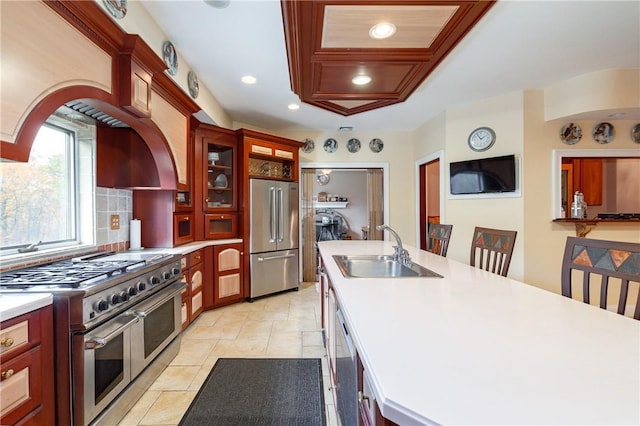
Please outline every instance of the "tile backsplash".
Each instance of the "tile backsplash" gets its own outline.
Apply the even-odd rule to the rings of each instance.
[[[128,249],[130,236],[129,231],[129,225],[132,218],[132,190],[96,187],[96,245],[101,249],[120,251]],[[120,230],[112,230],[110,226],[110,219],[112,215],[119,215]]]

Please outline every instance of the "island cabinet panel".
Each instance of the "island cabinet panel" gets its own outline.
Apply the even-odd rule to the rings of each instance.
[[[359,357],[356,357],[357,361],[357,367],[358,393],[357,397],[358,405],[358,422],[359,426],[398,426],[397,424],[383,417],[376,400],[373,390],[370,377],[364,368]]]
[[[2,2],[2,24],[0,28],[3,67],[21,71],[0,73],[0,85],[2,89],[2,104],[0,120],[1,141],[14,143],[30,109],[53,91],[76,85],[90,86],[112,94],[112,57],[91,41],[42,1],[17,1],[15,2]]]
[[[0,389],[0,421],[2,425],[41,425],[54,423],[54,389],[53,322],[52,305],[2,322],[0,326],[0,362],[1,366]]]

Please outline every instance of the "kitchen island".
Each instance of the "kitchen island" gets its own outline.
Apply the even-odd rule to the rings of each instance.
[[[320,254],[365,372],[370,382],[372,392],[383,416],[400,425],[435,424],[640,424],[640,322],[538,288],[407,246],[413,261],[440,274],[444,278],[344,278],[332,255],[393,254],[393,243],[377,241],[327,241],[319,243]]]

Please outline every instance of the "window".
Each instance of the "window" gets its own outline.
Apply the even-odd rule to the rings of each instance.
[[[10,255],[31,244],[38,243],[39,249],[69,248],[85,244],[93,244],[93,232],[88,233],[87,229],[93,230],[93,213],[88,217],[80,212],[87,207],[93,212],[93,152],[95,127],[81,123],[75,123],[53,116],[41,128],[36,137],[27,163],[7,162],[0,163],[0,249],[3,255]],[[89,180],[89,182],[80,182],[80,176],[84,176],[83,181]]]

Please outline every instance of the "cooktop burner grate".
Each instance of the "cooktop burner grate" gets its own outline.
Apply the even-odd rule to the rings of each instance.
[[[145,260],[90,261],[84,262],[75,262],[70,260],[13,271],[6,272],[0,274],[0,287],[11,287],[15,286],[24,287],[34,285],[51,285],[76,288],[87,285],[137,269],[145,265]]]

